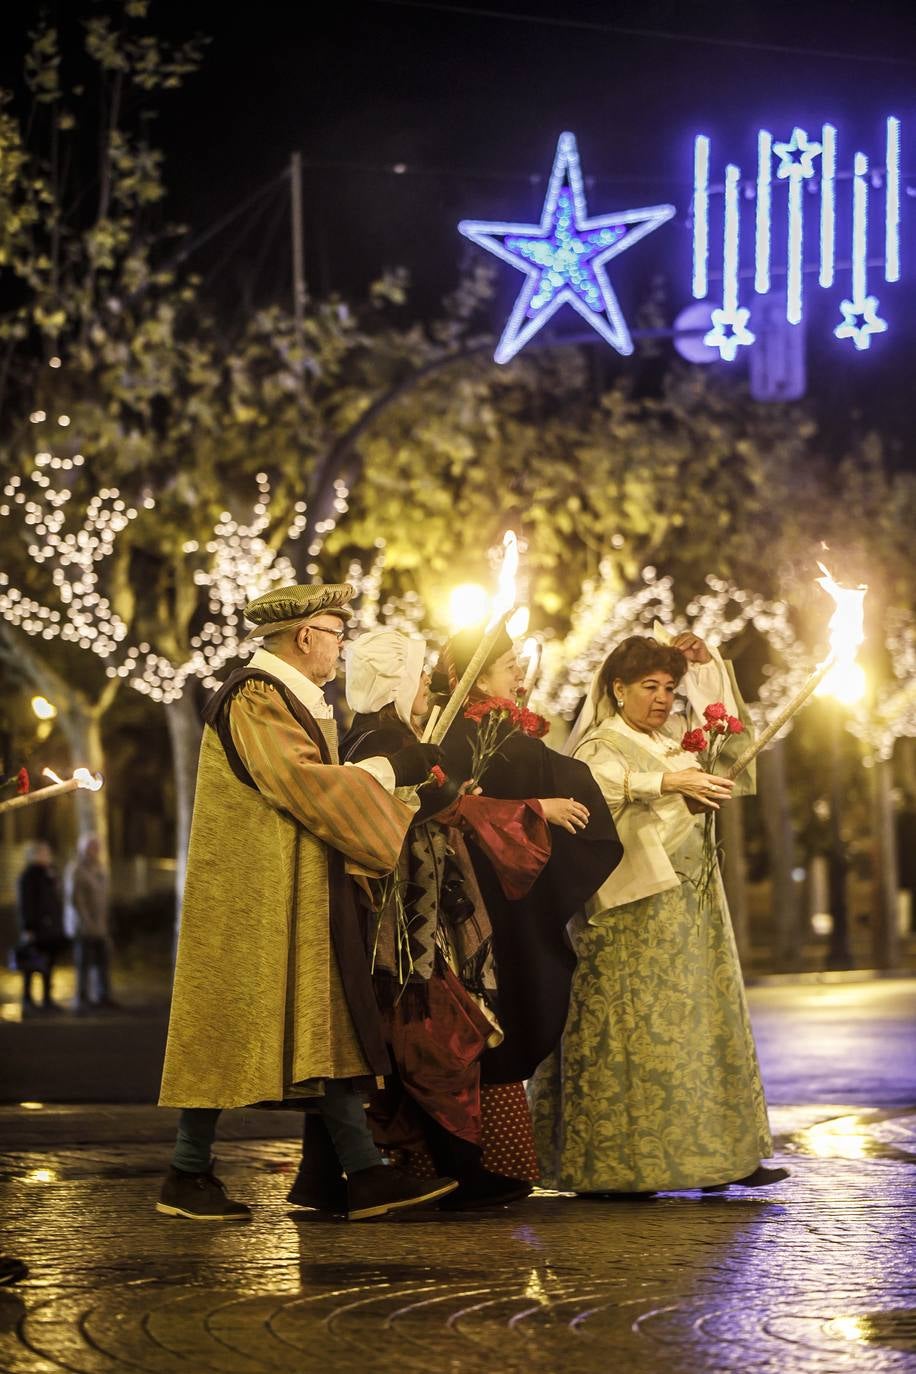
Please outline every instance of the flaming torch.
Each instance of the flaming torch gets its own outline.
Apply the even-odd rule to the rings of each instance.
[[[93,774],[86,768],[78,767],[69,780],[63,780],[49,768],[44,769],[42,775],[51,779],[53,785],[21,795],[0,803],[0,814],[31,805],[80,789],[98,791],[103,785],[103,777],[99,774]]]
[[[483,637],[459,682],[438,718],[431,718],[424,733],[424,739],[436,744],[441,743],[464,704],[491,651],[503,630],[515,604],[518,549],[516,534],[510,529],[503,537],[503,557],[500,569],[496,594],[493,599],[490,619]]]
[[[859,699],[864,688],[864,673],[854,659],[864,637],[864,598],[868,587],[846,588],[837,583],[823,564],[819,564],[822,574],[816,581],[835,601],[835,609],[828,626],[830,649],[828,656],[811,674],[798,693],[743,752],[725,775],[733,779],[738,776],[815,692],[834,695],[838,699],[850,704]]]

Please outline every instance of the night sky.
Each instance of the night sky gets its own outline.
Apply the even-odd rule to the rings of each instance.
[[[419,312],[431,314],[474,249],[455,232],[460,217],[538,219],[558,134],[568,128],[577,134],[591,214],[671,201],[678,217],[610,266],[612,279],[630,323],[654,273],[666,275],[671,316],[690,301],[689,202],[693,135],[712,135],[714,175],[733,159],[752,178],[758,127],[787,139],[796,123],[816,133],[825,119],[838,126],[841,164],[859,146],[876,159],[883,154],[884,119],[894,113],[903,120],[903,169],[916,193],[916,4],[835,0],[825,3],[591,3],[587,0],[456,5],[390,0],[335,0],[334,5],[263,3],[239,7],[193,0],[181,5],[152,5],[152,24],[175,33],[204,32],[213,37],[202,72],[164,103],[158,135],[166,150],[171,212],[200,233],[281,173],[295,147],[305,158],[306,275],[312,292],[358,294],[385,265],[409,269]],[[871,272],[892,328],[863,355],[830,337],[845,283],[828,295],[808,276],[810,390],[821,398],[849,398],[901,434],[909,427],[908,364],[916,344],[916,199],[907,196],[904,176],[903,280],[890,288]],[[278,184],[191,259],[225,308],[255,279],[258,298],[286,297],[289,289],[288,187]],[[521,279],[510,267],[499,267],[500,310],[510,308]],[[66,0],[68,18],[81,12],[78,0]]]

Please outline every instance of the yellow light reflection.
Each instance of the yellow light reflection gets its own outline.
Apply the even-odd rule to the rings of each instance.
[[[867,1320],[857,1316],[842,1316],[833,1318],[824,1323],[825,1334],[832,1337],[865,1342],[869,1339],[870,1326]]]
[[[869,1122],[856,1114],[819,1123],[800,1132],[797,1138],[805,1152],[824,1158],[860,1159],[872,1156],[875,1152],[868,1128]]]
[[[59,1175],[55,1170],[44,1168],[40,1168],[29,1171],[24,1177],[25,1183],[42,1184],[58,1181]]]
[[[55,705],[42,695],[36,695],[31,698],[31,708],[37,719],[44,721],[53,720],[58,715],[58,711]]]
[[[42,1102],[30,1101],[23,1101],[18,1105],[25,1110],[40,1110],[44,1108],[44,1104]]]

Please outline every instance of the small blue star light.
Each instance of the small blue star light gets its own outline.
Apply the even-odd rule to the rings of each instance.
[[[870,339],[873,334],[887,332],[887,322],[877,315],[878,301],[874,295],[869,295],[859,302],[845,300],[840,304],[844,322],[833,330],[837,339],[851,338],[857,350],[861,351],[870,348]]]
[[[714,309],[711,313],[713,328],[703,336],[703,341],[707,346],[718,348],[722,359],[729,362],[734,361],[739,347],[752,345],[757,337],[747,328],[751,311],[747,308],[739,307],[732,310]]]
[[[676,214],[673,205],[660,205],[589,218],[575,135],[566,131],[560,136],[539,225],[464,220],[457,226],[463,235],[524,273],[527,277],[494,354],[497,363],[509,362],[565,303],[573,307],[592,328],[623,356],[633,353],[633,343],[604,264]]]
[[[814,158],[822,153],[822,144],[809,141],[806,131],[796,126],[789,142],[775,142],[772,149],[781,160],[776,175],[782,179],[796,177],[800,179],[806,179],[814,176]]]

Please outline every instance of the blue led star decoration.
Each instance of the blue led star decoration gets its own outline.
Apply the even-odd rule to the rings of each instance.
[[[792,178],[806,179],[814,176],[814,158],[821,154],[823,145],[809,140],[806,131],[796,126],[789,142],[775,142],[772,149],[780,160],[776,175],[781,179]]]
[[[739,307],[732,310],[722,309],[714,309],[711,313],[713,328],[703,336],[703,341],[707,346],[718,348],[722,359],[729,362],[734,361],[739,347],[752,345],[757,337],[747,328],[751,311],[747,308]]]
[[[846,299],[841,304],[841,312],[843,316],[843,323],[837,326],[833,332],[838,339],[851,338],[857,350],[861,351],[869,348],[872,334],[887,332],[887,322],[877,315],[878,301],[874,295],[869,295],[857,303]]]
[[[508,363],[564,305],[571,305],[594,330],[622,355],[632,354],[634,345],[604,265],[676,214],[674,206],[664,205],[624,211],[589,218],[575,135],[565,131],[559,139],[539,225],[464,220],[458,225],[461,234],[524,273],[526,279],[493,356],[498,363]]]

